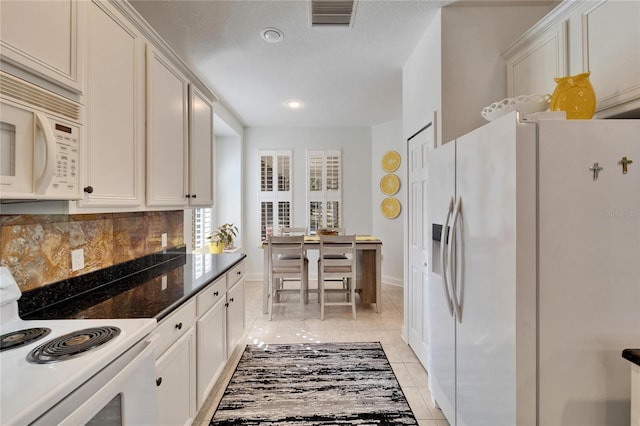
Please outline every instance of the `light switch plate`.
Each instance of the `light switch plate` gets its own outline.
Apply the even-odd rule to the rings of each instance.
[[[72,250],[71,255],[71,261],[72,271],[76,271],[84,268],[84,249],[80,248],[81,249]]]
[[[164,274],[161,278],[161,290],[166,290],[168,285],[167,276],[165,275]]]
[[[162,235],[161,233],[161,247],[163,248],[167,246],[167,233],[163,233]]]

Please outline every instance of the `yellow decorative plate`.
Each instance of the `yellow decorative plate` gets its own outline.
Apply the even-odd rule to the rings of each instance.
[[[392,219],[396,218],[399,214],[401,209],[400,203],[398,199],[394,197],[386,197],[382,202],[380,207],[383,215],[387,218]]]
[[[393,172],[398,169],[400,164],[401,160],[400,154],[396,151],[388,151],[383,157],[381,162],[383,170],[389,173]]]
[[[393,195],[397,193],[400,187],[400,181],[397,175],[391,174],[386,174],[380,181],[380,188],[383,193],[387,195]]]

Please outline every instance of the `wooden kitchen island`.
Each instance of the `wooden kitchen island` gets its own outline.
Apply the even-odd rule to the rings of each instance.
[[[375,303],[377,313],[382,313],[381,298],[382,300],[381,280],[381,274],[382,242],[379,238],[368,235],[356,235],[356,247],[361,256],[358,256],[358,269],[360,272],[356,286],[360,293],[361,302],[369,304]],[[263,289],[263,314],[268,312],[269,283],[270,259],[268,255],[268,251],[264,249],[264,259],[263,266],[264,270]],[[312,235],[310,236],[305,236],[304,248],[308,251],[319,251],[320,245],[320,236]]]

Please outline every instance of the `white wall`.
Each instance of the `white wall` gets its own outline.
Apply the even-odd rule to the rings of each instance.
[[[262,280],[263,272],[263,252],[259,245],[259,208],[257,200],[258,174],[258,151],[280,149],[293,151],[293,226],[306,226],[305,198],[306,149],[341,149],[343,161],[343,213],[344,225],[349,233],[372,234],[372,186],[378,185],[371,179],[371,129],[367,127],[349,128],[300,128],[246,128],[244,134],[244,197],[243,204],[244,216],[243,220],[245,232],[243,251],[247,254],[247,279],[252,280]],[[310,276],[315,277],[317,273],[314,264],[310,268]]]
[[[439,10],[431,22],[403,68],[403,109],[402,113],[403,119],[403,137],[405,141],[433,119],[434,113],[441,110],[441,68],[441,10]],[[435,128],[439,129],[441,125],[437,123]]]
[[[371,178],[373,190],[372,201],[372,233],[383,241],[382,254],[382,282],[402,286],[403,284],[403,254],[404,238],[403,223],[405,216],[406,198],[404,184],[406,184],[406,168],[404,155],[404,139],[402,133],[402,125],[400,121],[393,121],[372,127],[372,174]],[[387,195],[383,194],[379,187],[380,180],[386,173],[381,166],[381,160],[385,153],[391,150],[397,151],[403,156],[400,167],[393,173],[399,177],[401,182],[400,191],[394,195],[400,201],[402,208],[400,215],[394,219],[388,219],[383,216],[380,209],[380,204]]]
[[[215,136],[215,173],[214,184],[215,188],[214,211],[214,221],[213,226],[216,227],[224,223],[232,223],[239,228],[240,234],[236,245],[243,245],[242,212],[242,146],[240,136]]]
[[[534,6],[458,6],[453,5],[441,9],[442,53],[442,113],[441,130],[442,142],[446,143],[487,123],[480,115],[481,108],[506,97],[506,63],[501,54],[507,47],[551,10],[554,5]],[[434,83],[427,81],[427,86]]]

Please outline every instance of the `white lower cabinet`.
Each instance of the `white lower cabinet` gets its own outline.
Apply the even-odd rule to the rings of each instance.
[[[158,392],[158,417],[159,425],[190,425],[195,417],[196,411],[195,385],[196,381],[196,342],[195,329],[192,327],[168,349],[164,353],[156,362],[156,381]]]
[[[156,330],[159,335],[156,357],[156,381],[158,392],[158,418],[160,426],[188,425],[192,423],[197,413],[203,406],[225,366],[230,355],[243,336],[245,324],[244,315],[244,262],[240,262],[228,272],[209,284],[179,308],[160,322]]]
[[[197,406],[199,410],[204,403],[226,363],[227,358],[226,345],[226,329],[227,325],[226,316],[226,277],[222,277],[197,295],[198,308],[197,333]]]
[[[177,310],[161,321],[157,328],[159,339],[156,363],[156,379],[158,402],[158,424],[164,426],[190,425],[195,417],[197,411],[196,404],[196,332],[195,328],[196,312],[196,306],[195,299],[191,299]]]
[[[230,288],[227,292],[227,310],[226,314],[227,322],[227,338],[228,356],[232,353],[243,334],[244,330],[244,279],[241,279]]]

